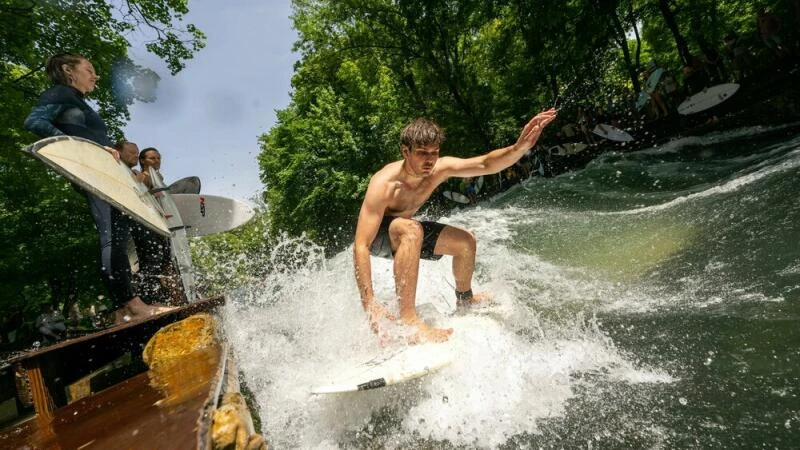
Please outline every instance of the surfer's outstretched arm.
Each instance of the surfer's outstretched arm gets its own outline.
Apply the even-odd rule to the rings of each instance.
[[[528,152],[536,143],[544,128],[555,119],[557,114],[555,109],[551,108],[536,115],[524,126],[517,140],[513,145],[491,151],[483,155],[466,159],[450,157],[441,157],[437,167],[448,177],[469,177],[494,174],[514,164]]]

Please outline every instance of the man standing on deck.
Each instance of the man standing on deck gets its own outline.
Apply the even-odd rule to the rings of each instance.
[[[480,302],[484,297],[472,293],[471,284],[475,261],[476,239],[470,232],[459,228],[434,222],[421,222],[412,218],[437,187],[451,177],[475,177],[496,173],[514,164],[533,147],[545,126],[556,118],[556,110],[550,109],[535,116],[526,124],[515,144],[472,158],[439,157],[439,148],[444,139],[443,131],[434,122],[421,118],[413,121],[401,131],[400,146],[403,159],[388,164],[372,176],[360,212],[354,240],[354,257],[355,273],[363,307],[367,314],[373,331],[377,332],[381,319],[394,319],[383,306],[374,301],[370,255],[393,258],[396,292],[400,305],[400,320],[404,325],[415,328],[410,339],[412,343],[445,341],[452,333],[452,329],[439,329],[428,326],[417,316],[415,304],[418,272],[420,258],[438,260],[443,255],[453,255],[452,267],[456,285],[457,306],[463,307]]]
[[[139,263],[139,276],[145,281],[138,283],[139,297],[137,304],[144,303],[143,298],[151,304],[153,313],[163,312],[172,308],[152,303],[156,300],[165,300],[177,296],[169,293],[161,284],[168,280],[164,275],[171,267],[170,241],[152,232],[126,215],[119,219],[118,232],[113,236],[112,245],[121,249],[114,254],[124,255],[124,258],[112,258],[112,264],[114,276],[124,280],[125,285],[132,285],[132,273],[128,256],[128,239],[133,239]],[[134,179],[139,182],[144,182],[145,178],[142,172],[135,169],[139,161],[139,149],[138,144],[124,140],[117,143],[114,147],[119,153],[120,160],[129,168]],[[118,321],[124,321],[124,312],[118,317]]]

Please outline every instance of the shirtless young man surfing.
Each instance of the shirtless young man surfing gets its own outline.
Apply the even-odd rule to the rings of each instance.
[[[516,143],[473,158],[439,157],[439,148],[444,139],[444,133],[436,124],[426,119],[415,119],[401,131],[400,145],[403,159],[388,164],[371,177],[360,212],[354,240],[354,257],[355,273],[363,307],[367,314],[373,331],[377,332],[381,319],[395,319],[385,308],[374,300],[370,255],[394,258],[394,275],[400,307],[399,313],[401,324],[415,328],[410,338],[411,342],[443,342],[452,334],[452,329],[431,328],[419,318],[416,311],[416,291],[420,258],[438,260],[443,255],[453,256],[452,268],[455,280],[457,302],[460,307],[479,302],[482,296],[472,294],[471,284],[475,261],[476,241],[471,232],[453,226],[415,220],[413,216],[437,187],[451,177],[475,177],[496,173],[514,164],[534,146],[545,126],[556,118],[555,108],[535,115],[524,127]]]

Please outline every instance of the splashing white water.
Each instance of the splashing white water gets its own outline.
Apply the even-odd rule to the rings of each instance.
[[[288,251],[286,247],[305,245],[295,240],[283,247],[282,255],[298,253],[314,256],[305,265],[286,263],[287,270],[273,273],[267,283],[231,295],[223,316],[225,330],[260,409],[265,433],[274,448],[335,448],[341,446],[396,446],[428,439],[478,447],[497,447],[520,433],[538,433],[540,420],[563,416],[578,384],[590,382],[576,375],[592,373],[609,382],[673,382],[673,378],[661,370],[639,367],[617,348],[591,318],[587,319],[583,311],[567,312],[555,319],[539,317],[536,302],[557,302],[558,296],[579,297],[597,289],[597,285],[560,293],[529,290],[531,277],[557,277],[558,269],[551,266],[547,272],[528,254],[525,259],[502,243],[511,236],[510,225],[517,219],[507,211],[473,209],[465,214],[441,219],[450,224],[471,223],[480,245],[476,290],[490,290],[495,296],[495,304],[465,316],[451,316],[454,299],[450,259],[421,263],[418,302],[422,316],[440,326],[453,327],[457,361],[439,372],[409,383],[361,393],[313,397],[309,390],[344,365],[364,362],[379,351],[378,340],[367,325],[353,277],[351,249],[325,261],[313,251]],[[390,261],[373,259],[374,284],[377,298],[391,308],[394,288]]]

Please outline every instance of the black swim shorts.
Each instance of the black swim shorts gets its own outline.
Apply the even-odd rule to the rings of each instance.
[[[419,221],[423,229],[423,239],[420,258],[428,260],[438,260],[444,255],[438,255],[434,254],[435,245],[441,232],[445,225],[436,222],[428,221]],[[369,250],[373,256],[392,259],[394,253],[392,252],[389,231],[389,227],[392,221],[398,217],[395,216],[384,216],[376,236]]]

